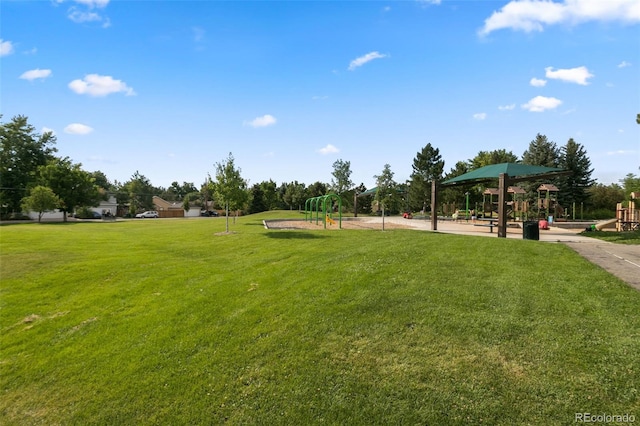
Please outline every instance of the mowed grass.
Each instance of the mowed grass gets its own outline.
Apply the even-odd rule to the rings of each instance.
[[[224,218],[145,220],[110,223],[25,224],[0,227],[1,271],[0,424],[10,424],[385,424],[525,424],[573,424],[576,412],[640,415],[640,293],[560,244],[451,235],[408,230],[275,231],[262,228],[262,218],[300,216],[285,211],[240,218],[229,234],[224,234]]]

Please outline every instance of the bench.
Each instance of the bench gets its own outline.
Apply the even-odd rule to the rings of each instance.
[[[489,227],[490,229],[490,233],[493,233],[493,228],[498,226],[495,222],[498,220],[496,219],[477,219],[480,221],[485,221],[490,223],[474,223],[474,226],[485,227]]]

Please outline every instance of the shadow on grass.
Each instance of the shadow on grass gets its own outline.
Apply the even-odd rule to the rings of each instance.
[[[326,238],[326,235],[320,235],[315,233],[307,232],[295,231],[285,230],[281,230],[275,231],[273,230],[264,234],[269,238],[280,239],[309,239]]]

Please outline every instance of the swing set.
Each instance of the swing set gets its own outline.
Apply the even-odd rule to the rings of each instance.
[[[325,230],[328,222],[332,226],[337,223],[333,218],[333,201],[337,200],[338,206],[338,220],[339,228],[342,229],[341,202],[341,198],[335,194],[328,194],[326,195],[310,198],[305,201],[305,221],[313,222],[313,216],[315,211],[315,222],[318,226],[320,219],[320,211],[322,211],[322,221]]]

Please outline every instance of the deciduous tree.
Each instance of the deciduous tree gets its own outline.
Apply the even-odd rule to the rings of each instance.
[[[350,178],[352,173],[349,161],[344,161],[341,159],[337,159],[333,164],[333,168],[331,184],[331,188],[336,194],[341,195],[346,191],[350,190],[354,185]]]
[[[63,214],[64,221],[67,222],[67,214],[74,211],[75,208],[83,206],[97,206],[101,200],[102,196],[91,174],[81,169],[81,164],[73,164],[69,157],[51,160],[47,165],[38,167],[38,183],[51,189],[60,198],[60,203],[57,207]]]
[[[54,158],[56,138],[51,132],[46,132],[41,135],[36,132],[34,127],[29,123],[26,116],[18,115],[7,123],[0,123],[0,209],[3,216],[7,214],[20,212],[22,198],[26,196],[29,187],[35,183],[38,167],[45,165]]]
[[[235,159],[230,152],[228,158],[222,162],[216,163],[216,180],[214,184],[217,199],[225,205],[226,219],[226,232],[229,233],[229,209],[237,210],[243,208],[248,199],[247,184],[245,180],[241,177],[241,170],[235,166]]]
[[[382,230],[384,230],[384,224],[385,208],[394,204],[397,198],[397,184],[393,178],[394,175],[389,164],[385,164],[382,173],[379,175],[374,176],[377,185],[376,200],[381,204],[382,212]]]
[[[40,222],[43,214],[48,211],[51,211],[61,204],[61,200],[50,188],[39,185],[34,187],[30,190],[30,194],[22,199],[22,209],[26,211],[34,211],[38,213],[38,222]]]

